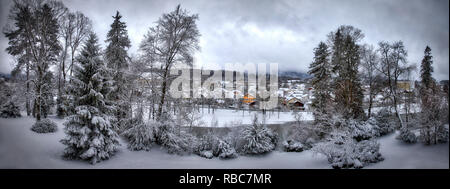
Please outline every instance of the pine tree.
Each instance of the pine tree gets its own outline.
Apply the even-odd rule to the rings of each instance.
[[[320,42],[317,48],[314,49],[314,61],[310,64],[309,69],[308,75],[309,74],[313,75],[312,81],[312,85],[314,89],[314,94],[315,98],[312,101],[312,107],[314,108],[314,112],[325,114],[330,105],[331,95],[330,85],[331,81],[331,66],[329,61],[329,57],[330,53],[326,44],[322,42]]]
[[[111,28],[107,35],[107,39],[108,45],[105,52],[105,58],[107,63],[107,67],[111,70],[111,74],[113,78],[115,88],[112,92],[109,98],[113,101],[116,108],[116,119],[115,123],[119,130],[124,130],[131,115],[130,111],[131,107],[127,99],[128,93],[127,89],[126,74],[129,66],[128,61],[127,49],[131,46],[128,36],[126,28],[126,24],[119,19],[123,18],[117,10],[116,16],[113,16],[114,20],[115,21],[111,24]]]
[[[108,111],[112,108],[108,104],[105,97],[110,91],[110,87],[105,76],[105,67],[100,57],[100,49],[96,35],[91,33],[80,54],[76,60],[79,65],[75,65],[73,81],[69,89],[69,93],[73,101],[74,109],[76,113],[68,118],[68,120],[64,123],[65,127],[66,138],[61,141],[66,147],[64,154],[65,157],[71,159],[80,159],[87,160],[94,163],[107,159],[114,154],[119,143],[117,134],[113,128],[108,115]]]

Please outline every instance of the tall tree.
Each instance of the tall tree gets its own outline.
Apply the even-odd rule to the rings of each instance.
[[[114,20],[108,33],[106,41],[108,45],[105,52],[105,59],[108,67],[111,71],[110,75],[111,74],[113,78],[115,88],[111,94],[110,97],[113,102],[116,106],[116,110],[115,114],[118,122],[115,122],[120,130],[124,129],[126,127],[128,118],[131,116],[130,110],[131,111],[130,103],[128,103],[128,95],[126,77],[127,72],[129,67],[128,63],[129,61],[129,57],[127,53],[127,49],[131,47],[130,41],[127,34],[126,23],[121,21],[122,17],[118,11],[114,17],[113,15]]]
[[[362,108],[363,95],[363,91],[361,87],[361,82],[358,73],[361,59],[360,54],[360,45],[358,43],[364,36],[360,30],[351,26],[344,26],[346,25],[338,27],[337,31],[333,32],[329,35],[329,40],[331,45],[332,55],[331,59],[332,69],[335,76],[333,81],[334,85],[335,102],[337,103],[338,110],[341,110],[344,117],[351,118],[349,117],[358,118],[364,115],[364,112]]]
[[[63,49],[60,55],[58,86],[58,93],[57,112],[58,116],[65,116],[67,113],[67,106],[65,90],[64,86],[65,86],[67,72],[69,72],[69,75],[72,76],[75,55],[81,42],[87,37],[91,30],[91,21],[80,12],[76,12],[74,13],[68,13],[63,16],[60,23],[61,27],[61,37],[63,44]],[[69,69],[66,69],[66,61],[68,57],[69,49],[71,56],[71,60],[69,65]]]
[[[376,95],[378,94],[382,87],[382,84],[383,80],[380,74],[377,69],[379,58],[377,52],[375,51],[373,46],[369,45],[363,45],[361,49],[362,62],[361,63],[363,72],[363,76],[362,76],[364,84],[366,84],[368,88],[368,98],[369,96],[368,103],[368,118],[370,118],[372,113],[372,111],[373,101]]]
[[[331,66],[329,58],[330,53],[328,47],[324,42],[320,42],[318,46],[314,50],[314,61],[310,65],[308,74],[311,74],[313,76],[312,81],[312,85],[314,89],[314,94],[315,98],[312,101],[312,105],[315,113],[324,114],[331,113],[326,111],[331,107],[331,88],[330,90],[332,78]]]
[[[107,75],[104,63],[101,59],[100,49],[96,35],[91,33],[80,54],[76,59],[76,63],[74,66],[74,76],[72,82],[69,87],[69,93],[73,101],[73,105],[76,113],[70,116],[64,124],[65,128],[66,138],[60,141],[66,146],[64,156],[70,159],[80,159],[87,160],[94,164],[95,163],[107,159],[115,153],[118,143],[118,136],[110,122],[108,114],[112,107],[108,106],[106,96],[111,91],[111,87],[108,83]]]
[[[32,82],[34,85],[34,99],[36,110],[36,118],[38,122],[41,119],[42,107],[42,100],[46,89],[51,89],[51,87],[44,87],[49,84],[45,78],[49,71],[49,67],[57,61],[57,57],[61,48],[58,39],[59,28],[56,11],[53,10],[49,4],[43,1],[15,1],[9,17],[15,24],[15,28],[10,28],[4,33],[9,40],[9,46],[7,49],[8,53],[14,56],[19,56],[26,59],[28,71],[32,71],[34,76]]]
[[[391,104],[395,111],[395,113],[399,121],[402,128],[406,126],[405,125],[399,113],[398,106],[400,98],[399,96],[399,92],[397,89],[397,84],[400,77],[411,67],[408,67],[406,58],[407,56],[407,52],[404,46],[402,41],[395,42],[391,44],[383,41],[384,42],[379,42],[379,46],[378,50],[380,54],[380,63],[377,69],[381,72],[386,79],[386,86],[389,91],[389,97]]]
[[[154,57],[157,62],[161,64],[162,73],[161,75],[162,83],[160,99],[157,115],[158,119],[160,118],[163,113],[163,109],[165,105],[166,95],[168,84],[169,72],[173,65],[179,63],[186,64],[192,67],[193,59],[193,53],[199,49],[198,43],[200,34],[196,24],[198,18],[198,14],[189,14],[189,12],[183,9],[178,5],[175,10],[167,14],[165,14],[157,21],[157,25],[149,30],[144,40],[141,45],[141,48],[150,56]]]
[[[421,83],[424,88],[428,89],[432,87],[432,83],[436,82],[433,80],[432,76],[433,69],[432,64],[433,62],[431,52],[431,48],[428,46],[426,46],[424,53],[424,57],[421,63]]]

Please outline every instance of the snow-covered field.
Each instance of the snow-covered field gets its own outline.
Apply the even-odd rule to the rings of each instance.
[[[211,109],[209,114],[207,108],[203,108],[203,114],[200,109],[201,120],[206,124],[204,126],[208,127],[212,125],[211,123],[214,117],[218,123],[218,127],[232,127],[237,125],[246,124],[252,124],[253,115],[257,114],[260,120],[262,120],[263,115],[261,111],[248,111],[225,109],[216,109],[213,114]],[[275,112],[268,111],[266,114],[266,124],[280,124],[292,121],[296,121],[292,113],[293,112],[281,112],[273,111]],[[313,120],[314,118],[311,112],[300,112],[302,115],[302,119],[305,121]]]
[[[62,119],[51,118],[58,124],[59,129],[56,133],[46,134],[40,134],[32,132],[30,128],[34,122],[34,118],[24,117],[16,119],[6,119],[0,118],[0,168],[170,168],[178,168],[182,169],[189,168],[195,169],[200,168],[223,168],[227,169],[244,168],[286,168],[290,169],[313,168],[331,168],[325,157],[319,155],[315,155],[310,151],[306,151],[299,153],[280,152],[276,151],[262,156],[241,156],[235,159],[228,160],[214,159],[206,159],[193,155],[183,156],[167,154],[165,151],[155,147],[150,151],[146,152],[144,151],[136,152],[128,150],[124,141],[120,141],[122,145],[118,153],[109,160],[93,165],[86,162],[78,161],[68,161],[61,158],[64,146],[58,141],[64,137]],[[368,166],[367,168],[438,168],[449,169],[449,143],[432,146],[425,146],[421,144],[406,145],[395,139],[395,133],[379,139],[381,146],[381,153],[386,159],[379,163]]]

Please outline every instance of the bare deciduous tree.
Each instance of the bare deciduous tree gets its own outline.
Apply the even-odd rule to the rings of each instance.
[[[149,56],[154,57],[155,61],[161,65],[162,72],[161,76],[162,82],[160,100],[158,107],[157,117],[161,117],[165,103],[168,82],[169,72],[173,65],[180,63],[190,65],[193,63],[193,55],[194,51],[199,50],[199,46],[198,46],[200,34],[195,21],[199,19],[197,14],[191,15],[185,10],[178,5],[174,11],[164,15],[157,21],[157,25],[149,30],[140,48]]]

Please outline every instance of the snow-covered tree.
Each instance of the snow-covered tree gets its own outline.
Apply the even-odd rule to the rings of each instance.
[[[5,118],[14,118],[21,117],[20,110],[20,108],[15,104],[16,99],[14,93],[15,92],[9,84],[3,79],[5,78],[0,78],[0,117]]]
[[[319,114],[324,115],[331,113],[330,111],[332,104],[331,92],[332,93],[331,87],[332,79],[331,64],[329,58],[330,53],[328,47],[325,43],[321,42],[314,50],[314,61],[310,64],[309,69],[310,69],[308,73],[312,75],[313,77],[311,82],[314,89],[314,97],[315,97],[312,101],[312,106],[314,114],[317,118],[314,122],[318,123],[323,121],[319,115]]]
[[[153,122],[148,123],[144,122],[143,117],[143,108],[144,107],[140,106],[137,111],[137,115],[136,116],[132,121],[132,126],[123,133],[123,135],[127,138],[129,142],[128,147],[131,150],[137,151],[142,150],[149,151],[153,145],[155,141],[155,137],[154,132],[155,130],[153,126],[157,124]]]
[[[421,94],[426,96],[426,98],[422,98],[422,107],[419,118],[420,118],[420,140],[426,144],[435,144],[449,141],[448,127],[446,127],[443,119],[448,113],[448,107],[449,105],[447,100],[442,93],[438,86],[433,87],[429,89],[421,89],[424,90]]]
[[[131,47],[131,43],[128,37],[126,26],[126,22],[121,21],[122,15],[117,11],[115,16],[113,16],[114,20],[112,24],[111,23],[111,28],[108,32],[106,41],[108,44],[105,53],[105,59],[107,66],[110,70],[114,83],[114,89],[111,93],[109,97],[112,101],[116,107],[115,117],[116,119],[114,123],[119,131],[123,131],[127,126],[131,117],[131,105],[128,100],[130,94],[128,88],[127,75],[129,67],[129,57],[126,51]]]
[[[445,127],[443,117],[447,116],[448,112],[448,98],[438,85],[434,78],[432,76],[433,69],[432,64],[433,62],[431,54],[431,48],[427,46],[424,53],[425,54],[421,65],[421,83],[420,90],[421,102],[420,123],[421,127],[420,132],[420,137],[422,141],[426,144],[435,144],[440,142],[444,142],[448,141],[448,128]]]
[[[240,137],[242,141],[240,145],[240,152],[244,154],[261,154],[269,152],[275,149],[277,142],[278,138],[276,133],[275,133],[264,124],[260,123],[258,120],[258,116],[254,115],[252,124],[244,127],[241,133]]]
[[[331,57],[332,71],[334,75],[333,79],[334,93],[334,100],[336,104],[336,110],[342,114],[347,118],[360,118],[364,116],[364,112],[362,107],[363,99],[363,91],[359,75],[359,68],[361,60],[360,51],[360,46],[358,43],[364,36],[360,29],[345,25],[340,27],[334,32],[330,33],[329,40],[331,51]]]
[[[110,92],[111,87],[107,81],[105,70],[105,65],[101,59],[100,48],[98,44],[98,40],[95,34],[91,33],[86,41],[80,54],[76,59],[77,64],[74,65],[74,75],[71,86],[69,86],[69,90],[74,106],[75,114],[70,116],[64,124],[65,128],[66,138],[61,141],[66,147],[64,153],[65,157],[71,159],[80,159],[87,160],[94,164],[100,161],[107,159],[114,154],[119,144],[118,140],[118,136],[113,126],[110,122],[109,112],[112,108],[104,97]]]
[[[433,83],[435,82],[434,78],[432,76],[433,68],[432,66],[433,62],[431,52],[431,48],[428,46],[427,45],[424,51],[424,57],[421,63],[421,68],[420,72],[421,76],[421,83],[423,88],[428,89],[426,88],[431,88]]]
[[[146,53],[146,56],[153,57],[154,60],[161,65],[161,82],[160,97],[158,105],[157,118],[159,119],[166,110],[163,110],[167,104],[167,95],[170,70],[174,64],[183,64],[192,65],[194,52],[199,49],[198,43],[200,34],[195,21],[199,19],[197,14],[190,15],[189,12],[183,9],[178,5],[175,10],[162,16],[157,22],[156,26],[149,29],[140,47],[141,50]]]
[[[367,116],[369,119],[372,115],[372,109],[374,101],[374,99],[379,92],[381,91],[383,82],[384,81],[377,69],[378,64],[379,60],[379,57],[374,48],[372,45],[364,45],[361,49],[361,65],[363,69],[362,76],[362,82],[368,86],[367,91],[368,89],[368,111]]]
[[[65,86],[67,71],[72,77],[75,60],[75,56],[78,51],[81,44],[87,37],[91,31],[92,25],[90,19],[85,16],[80,12],[71,13],[68,12],[62,16],[60,20],[61,31],[60,37],[63,43],[62,48],[63,46],[62,54],[61,52],[60,57],[58,80],[58,90],[57,113],[58,116],[62,117],[68,114],[67,109],[68,104],[67,101]],[[70,50],[71,60],[68,69],[66,65],[66,60],[68,57],[69,50]]]
[[[56,63],[58,55],[61,49],[58,39],[59,30],[57,9],[53,7],[54,3],[47,1],[39,1],[24,0],[20,1],[14,1],[9,17],[14,24],[15,25],[6,29],[5,34],[9,41],[8,53],[20,59],[18,62],[26,67],[27,75],[31,71],[34,76],[32,82],[28,81],[27,83],[34,83],[34,101],[36,110],[35,115],[37,121],[41,120],[41,115],[45,109],[43,107],[44,93],[47,93],[45,85],[49,84],[45,78],[47,76],[50,66],[51,65]]]
[[[378,44],[379,46],[378,51],[380,54],[380,61],[377,69],[378,69],[385,79],[386,79],[385,86],[388,90],[386,94],[386,98],[389,98],[390,106],[394,108],[396,116],[401,126],[401,127],[405,127],[405,123],[402,118],[399,112],[398,105],[400,102],[400,92],[397,88],[397,83],[401,76],[405,74],[405,71],[412,68],[407,64],[407,52],[404,46],[402,41],[395,42],[391,44],[388,42],[383,41]]]

